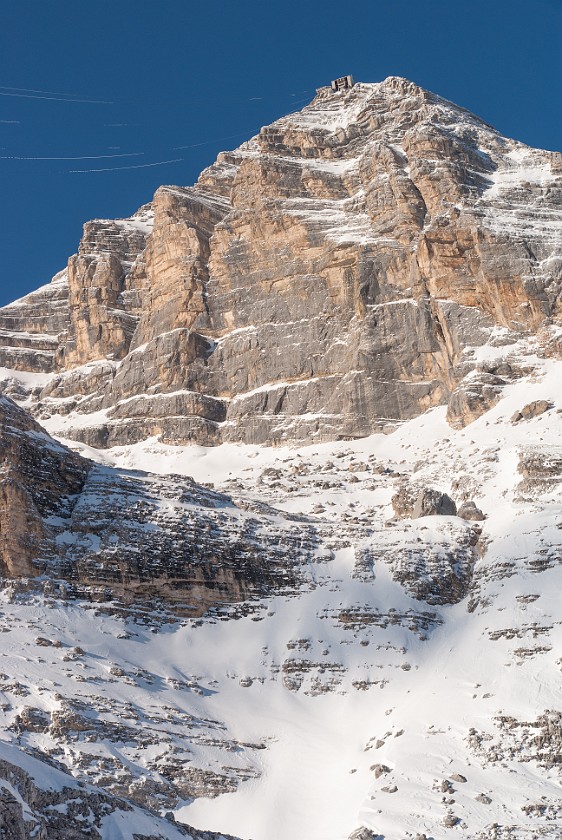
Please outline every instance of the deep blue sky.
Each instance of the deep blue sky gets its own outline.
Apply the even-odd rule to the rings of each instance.
[[[506,134],[543,148],[562,150],[562,0],[425,0],[301,0],[222,0],[3,0],[0,23],[0,172],[3,193],[0,208],[1,305],[47,282],[77,248],[83,222],[91,218],[129,216],[161,183],[190,185],[221,149],[235,147],[257,129],[310,100],[316,87],[349,72],[359,81],[379,81],[389,75],[402,75],[472,110]],[[141,165],[175,159],[180,161],[159,166],[75,174],[68,170]],[[133,155],[137,156],[81,160],[18,160],[13,158]],[[112,104],[78,102],[73,99],[101,100]]]

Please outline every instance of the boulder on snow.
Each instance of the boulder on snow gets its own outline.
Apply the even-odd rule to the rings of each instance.
[[[468,521],[482,521],[486,519],[486,515],[480,510],[472,500],[464,502],[458,510],[457,515],[461,518]]]
[[[352,832],[349,836],[348,840],[375,840],[379,835],[374,833],[370,828],[362,827]]]
[[[412,517],[413,509],[420,490],[418,485],[402,481],[399,486],[391,501],[394,511],[395,517],[399,519]]]
[[[455,516],[457,512],[456,504],[447,494],[434,489],[424,488],[418,495],[412,513],[412,518],[418,518],[432,515]]]
[[[396,518],[418,518],[431,515],[456,515],[457,511],[455,502],[445,493],[413,483],[406,482],[401,484],[391,500]]]
[[[527,420],[532,419],[541,415],[553,407],[552,403],[546,400],[536,400],[527,404],[520,410],[514,413],[511,419],[511,423],[517,423],[523,420]]]

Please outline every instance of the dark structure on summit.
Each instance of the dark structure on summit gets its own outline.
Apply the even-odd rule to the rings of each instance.
[[[353,77],[351,75],[347,75],[336,79],[331,82],[331,88],[333,92],[345,91],[353,87],[354,85]]]

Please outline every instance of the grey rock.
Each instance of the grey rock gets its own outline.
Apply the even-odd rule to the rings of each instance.
[[[513,342],[525,331],[541,330],[556,313],[562,278],[556,270],[555,240],[533,221],[557,213],[562,187],[558,157],[505,139],[478,118],[401,78],[390,78],[377,85],[357,84],[344,99],[320,93],[302,112],[282,118],[232,152],[222,153],[192,187],[164,187],[130,219],[87,222],[78,250],[54,282],[0,311],[0,365],[15,371],[56,372],[56,378],[31,396],[38,418],[77,411],[86,416],[105,408],[107,420],[77,423],[64,433],[99,447],[130,443],[154,435],[170,443],[241,441],[262,444],[346,439],[387,431],[433,406],[448,404],[448,419],[455,428],[468,424],[496,402],[505,383],[518,374],[508,360],[481,370],[464,351],[488,342]],[[513,151],[553,173],[549,189],[512,177],[499,196],[488,189],[495,172],[513,168]],[[497,209],[509,204],[512,223],[497,227]],[[328,112],[343,129],[336,131],[314,122]],[[15,396],[17,388],[8,376],[1,387]],[[354,106],[350,123],[346,107]]]
[[[512,416],[511,422],[514,423],[535,418],[543,414],[547,411],[553,408],[553,404],[549,401],[545,400],[536,400],[526,405]]]
[[[412,518],[416,519],[421,517],[433,515],[444,516],[455,516],[457,513],[456,504],[447,494],[430,488],[424,488],[418,495],[414,504],[412,512]]]
[[[472,500],[464,501],[456,513],[459,517],[468,521],[482,521],[486,519],[485,515],[476,505]]]
[[[455,815],[450,813],[445,815],[443,819],[443,825],[447,828],[452,828],[456,826],[460,822],[460,818]]]
[[[357,829],[350,834],[348,840],[376,840],[380,836],[375,833],[370,829],[366,827],[362,827]]]

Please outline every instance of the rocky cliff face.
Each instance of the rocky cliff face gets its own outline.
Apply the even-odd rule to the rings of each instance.
[[[0,696],[0,746],[0,826],[16,835],[114,839],[116,823],[132,825],[125,838],[219,837],[266,840],[424,836],[512,840],[560,837],[559,759],[562,730],[557,702],[560,673],[560,614],[562,451],[560,360],[537,358],[532,339],[521,343],[520,367],[533,361],[533,371],[504,388],[493,407],[465,429],[450,429],[442,406],[404,424],[391,435],[305,447],[173,447],[154,440],[103,452],[90,450],[97,462],[86,461],[48,437],[18,406],[3,398],[3,472],[13,464],[40,539],[3,545],[6,557],[28,557],[26,566],[6,563],[0,586],[1,673]],[[3,539],[21,532],[13,507],[0,509]],[[175,814],[177,825],[154,814]]]
[[[6,397],[0,397],[0,526],[1,576],[8,578],[34,577],[46,572],[51,580],[60,580],[53,590],[63,597],[113,598],[136,606],[158,598],[175,602],[178,613],[201,615],[214,605],[254,600],[269,593],[291,591],[311,581],[302,564],[322,553],[314,527],[256,505],[247,510],[236,505],[229,496],[214,492],[180,476],[161,477],[147,473],[119,471],[90,462],[55,441],[24,411]]]
[[[152,202],[128,220],[90,222],[65,275],[46,288],[0,311],[3,334],[0,362],[9,369],[57,373],[35,390],[32,409],[40,416],[70,415],[54,429],[99,447],[129,443],[154,435],[173,443],[237,441],[273,443],[363,436],[419,414],[430,407],[451,402],[451,421],[461,425],[477,416],[474,377],[466,388],[466,374],[479,373],[473,349],[491,341],[510,342],[557,320],[560,314],[562,155],[535,150],[505,138],[471,114],[400,78],[391,78],[380,84],[359,84],[345,93],[321,89],[311,105],[270,125],[235,151],[222,154],[192,188],[161,187]],[[506,383],[480,381],[483,407],[494,402],[493,387]]]
[[[83,488],[90,466],[86,460],[72,453],[48,436],[34,420],[6,397],[0,397],[0,544],[1,572],[3,576],[14,577],[38,574],[40,564],[34,568],[33,562],[42,556],[49,556],[55,552],[55,530],[50,523],[69,515],[77,496]]]
[[[561,157],[507,140],[475,117],[399,78],[337,94],[323,90],[303,111],[280,120],[206,170],[194,187],[164,187],[131,219],[88,223],[79,251],[51,284],[0,311],[0,635],[0,832],[19,838],[139,838],[362,840],[459,836],[471,840],[558,839],[562,833],[559,778],[562,726],[559,704],[561,625],[562,495]]]
[[[127,825],[132,835],[139,840],[237,840],[230,836],[192,829],[162,818],[153,812],[143,810],[122,799],[105,794],[94,788],[76,780],[53,762],[44,762],[4,743],[1,750],[0,765],[0,831],[11,840],[83,840],[87,837],[96,840],[119,833],[123,836],[123,826]]]

